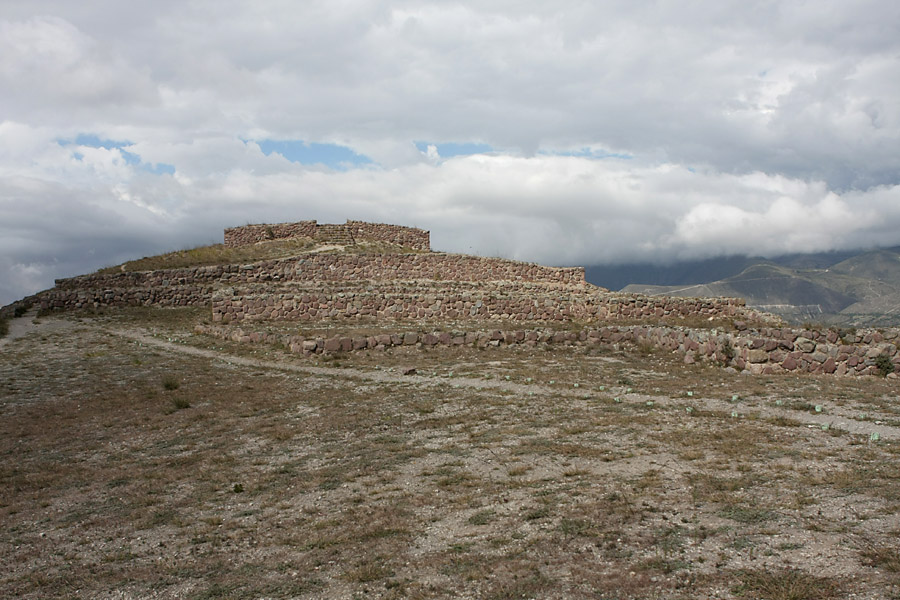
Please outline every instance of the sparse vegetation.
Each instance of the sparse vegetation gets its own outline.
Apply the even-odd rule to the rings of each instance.
[[[186,249],[132,261],[98,270],[98,274],[113,274],[123,272],[133,272],[232,264],[242,264],[290,257],[317,249],[318,244],[310,238],[292,238],[272,239],[252,245],[231,248],[218,244]],[[365,242],[337,250],[329,250],[349,253],[416,253],[420,251],[387,243]]]
[[[742,573],[740,577],[740,583],[736,590],[740,597],[759,598],[763,600],[823,600],[836,597],[840,590],[836,583],[831,579],[812,575],[803,571],[795,569],[787,569],[778,571],[750,571]]]
[[[883,377],[885,377],[889,374],[895,372],[895,366],[889,356],[882,354],[875,358],[875,365],[878,370],[879,374]]]
[[[770,378],[739,376],[705,364],[684,368],[679,356],[624,345],[619,348],[450,349],[429,353],[412,347],[346,353],[335,363],[300,358],[276,346],[245,345],[188,334],[203,311],[137,309],[78,316],[54,334],[52,316],[0,363],[0,470],[4,482],[0,510],[8,543],[0,545],[0,596],[25,598],[122,595],[165,598],[342,597],[420,598],[475,597],[786,599],[884,596],[899,581],[895,515],[900,511],[900,427],[895,380],[784,375]],[[819,404],[838,422],[860,429],[837,435],[819,428]],[[877,445],[866,441],[876,419],[883,436]],[[158,333],[137,340],[122,333],[136,329]],[[310,323],[303,331],[328,330],[328,325]],[[400,375],[414,365],[418,378]]]
[[[9,329],[9,323],[6,318],[0,317],[0,338],[4,337],[8,335]]]
[[[722,353],[725,358],[725,363],[726,365],[734,359],[735,355],[735,350],[730,340],[726,339],[723,343],[722,349]]]
[[[180,397],[176,397],[171,400],[172,405],[175,410],[181,410],[185,409],[190,408],[190,402],[186,398]]]
[[[163,377],[162,382],[163,388],[168,391],[172,391],[177,390],[180,386],[180,382],[178,378],[170,374],[168,374]]]

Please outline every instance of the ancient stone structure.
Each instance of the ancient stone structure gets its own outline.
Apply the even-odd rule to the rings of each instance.
[[[271,240],[304,237],[320,242],[344,245],[352,245],[362,242],[380,242],[389,243],[419,251],[430,251],[430,232],[420,229],[388,224],[380,224],[349,220],[344,224],[319,224],[314,220],[291,223],[269,224],[257,224],[224,229],[224,244],[229,247],[237,247]]]
[[[43,310],[135,306],[205,306],[211,309],[213,325],[202,326],[205,333],[240,341],[276,341],[305,354],[387,348],[400,345],[447,346],[455,345],[504,346],[547,344],[619,344],[639,341],[684,355],[686,362],[713,361],[756,373],[797,372],[845,374],[873,374],[884,368],[884,356],[900,369],[897,331],[852,333],[841,336],[835,331],[777,329],[775,317],[748,309],[741,299],[660,297],[615,293],[587,284],[583,267],[559,268],[509,260],[430,251],[429,232],[414,228],[350,221],[340,226],[303,222],[239,227],[225,230],[225,245],[238,246],[291,237],[309,238],[323,247],[359,245],[362,241],[389,244],[398,250],[386,253],[330,251],[301,253],[293,257],[254,263],[89,275],[58,280],[54,288],[3,308],[4,315],[37,303]],[[375,323],[384,331],[406,322],[405,331],[374,336],[333,336],[329,338],[280,337],[245,329],[268,321]],[[691,321],[737,323],[737,329],[689,329],[678,325]],[[428,333],[410,332],[408,325],[430,323],[439,330]],[[567,322],[567,332],[547,326]],[[516,330],[502,330],[503,323],[516,324]],[[666,325],[643,326],[648,320]]]
[[[431,252],[429,232],[413,228],[349,220],[341,225],[319,224],[315,221],[238,227],[225,230],[225,245],[238,246],[274,239],[304,237],[325,245],[354,245],[364,241],[389,244],[401,250],[389,253],[307,252],[288,258],[243,265],[227,265],[88,275],[58,280],[55,287],[23,302],[38,303],[45,309],[74,309],[119,306],[211,306],[213,321],[226,323],[267,320],[393,321],[400,320],[571,322],[614,321],[648,318],[754,318],[740,299],[655,298],[615,293],[587,284],[583,267],[559,268],[503,259]]]
[[[331,354],[364,350],[380,350],[400,346],[438,347],[469,346],[480,348],[503,347],[534,347],[540,345],[570,345],[583,346],[643,343],[682,355],[685,363],[712,362],[757,374],[797,373],[832,374],[839,376],[880,375],[886,358],[900,373],[900,333],[896,330],[846,333],[843,338],[834,330],[821,331],[783,328],[764,328],[733,331],[695,329],[680,327],[633,325],[588,326],[575,331],[562,331],[550,328],[504,330],[456,329],[423,332],[406,330],[384,331],[376,335],[357,335],[339,334],[330,336],[305,337],[297,335],[281,335],[251,330],[248,326],[234,327],[215,325],[198,325],[197,332],[237,342],[280,344],[298,354]]]

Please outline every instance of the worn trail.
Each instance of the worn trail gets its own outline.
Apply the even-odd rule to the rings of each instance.
[[[801,422],[811,427],[828,427],[846,431],[852,434],[869,436],[874,433],[883,439],[900,439],[900,428],[882,423],[858,420],[838,407],[830,409],[828,413],[815,414],[751,403],[733,403],[711,398],[691,398],[690,402],[666,397],[623,393],[619,398],[625,403],[645,404],[648,400],[663,408],[672,407],[721,411],[741,417],[751,415],[763,418],[786,418]],[[375,382],[404,382],[429,387],[448,386],[448,379],[421,375],[403,375],[396,371],[379,370],[371,371],[345,367],[333,368],[299,364],[295,362],[266,360],[237,356],[221,351],[195,347],[158,338],[143,330],[110,328],[109,333],[173,352],[217,360],[230,364],[256,368],[281,370],[315,375],[348,377]],[[527,385],[501,380],[490,380],[462,377],[453,377],[451,385],[472,389],[493,389],[519,393],[536,393],[586,399],[593,396],[584,390],[564,389],[533,384]]]

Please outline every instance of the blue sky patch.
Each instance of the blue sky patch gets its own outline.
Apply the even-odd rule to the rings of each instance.
[[[102,138],[94,134],[87,134],[83,133],[76,136],[74,140],[58,139],[57,143],[63,147],[73,145],[97,148],[103,148],[108,150],[118,149],[126,164],[139,167],[143,171],[157,175],[164,174],[175,174],[175,165],[164,163],[144,163],[139,155],[128,151],[123,148],[133,145],[131,141],[119,141]],[[84,157],[83,153],[75,151],[72,156],[77,160],[81,161]]]
[[[592,149],[586,147],[576,151],[559,151],[541,150],[537,154],[552,156],[564,156],[579,157],[595,159],[607,159],[612,158],[628,160],[633,159],[633,155],[625,153],[617,153],[611,152],[601,149]]]
[[[92,134],[79,134],[74,141],[76,145],[108,149],[116,148],[120,149],[125,146],[130,146],[132,142],[126,141],[116,141],[107,139],[103,139],[96,135]],[[62,141],[63,145],[66,145],[74,142]]]
[[[168,174],[169,175],[174,175],[176,169],[175,169],[174,165],[163,163],[149,164],[145,163],[140,166],[143,170],[156,175]]]
[[[301,140],[260,140],[256,142],[267,157],[273,153],[279,154],[289,161],[302,164],[321,164],[338,170],[353,166],[368,164],[373,162],[369,157],[358,154],[348,147],[342,146],[336,144],[308,143]]]
[[[482,143],[466,142],[460,143],[456,142],[436,143],[418,141],[414,143],[421,152],[426,153],[428,146],[432,145],[436,147],[438,153],[441,158],[450,158],[456,156],[463,156],[493,152],[494,150],[490,145]]]

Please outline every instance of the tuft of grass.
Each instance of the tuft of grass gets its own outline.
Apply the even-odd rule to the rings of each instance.
[[[180,381],[175,377],[171,375],[166,375],[162,381],[163,388],[168,391],[172,391],[177,390],[180,386]]]
[[[8,335],[9,327],[8,320],[5,318],[0,318],[0,338],[4,337]]]
[[[476,525],[485,525],[489,523],[494,520],[495,514],[494,510],[483,510],[478,512],[471,516],[468,520],[469,524]]]
[[[190,408],[190,404],[188,400],[184,398],[179,397],[171,399],[172,406],[174,410],[181,410],[185,409]]]
[[[860,555],[865,565],[881,569],[890,573],[896,574],[900,573],[900,548],[891,546],[871,544],[860,550]]]
[[[778,513],[770,510],[760,508],[731,505],[725,508],[719,514],[724,517],[745,524],[752,524],[761,523],[778,518]]]
[[[818,600],[835,597],[839,592],[839,588],[833,580],[827,578],[817,577],[796,569],[787,569],[776,572],[760,570],[743,572],[740,577],[740,582],[735,590],[736,594],[743,597],[759,598],[763,600]]]

